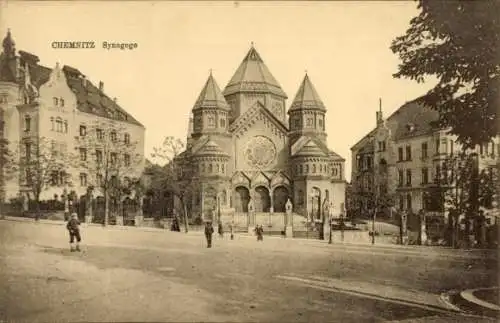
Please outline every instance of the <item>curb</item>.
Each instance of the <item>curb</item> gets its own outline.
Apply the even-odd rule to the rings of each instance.
[[[472,317],[485,318],[498,318],[500,314],[500,309],[492,309],[497,305],[483,301],[472,295],[472,291],[495,289],[498,287],[493,287],[491,288],[481,288],[473,289],[462,291],[452,290],[441,294],[439,298],[447,307],[453,310],[458,312],[463,315]],[[487,304],[490,306],[483,306],[483,304]],[[463,295],[467,295],[464,297]]]
[[[499,315],[500,313],[500,306],[485,301],[480,299],[473,295],[474,292],[485,290],[495,290],[500,289],[497,287],[492,287],[488,288],[480,288],[467,290],[460,292],[460,296],[469,302],[474,303],[480,306],[490,309],[490,310],[499,311]]]

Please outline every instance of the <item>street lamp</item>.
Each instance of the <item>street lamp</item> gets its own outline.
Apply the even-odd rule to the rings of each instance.
[[[329,205],[329,224],[330,228],[329,237],[329,244],[332,244],[332,232],[333,224],[332,226],[333,215],[333,211],[334,205],[332,200]]]

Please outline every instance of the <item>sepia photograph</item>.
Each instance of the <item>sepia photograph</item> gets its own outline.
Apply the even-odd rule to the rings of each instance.
[[[0,253],[0,322],[433,322],[497,322],[500,318],[499,262],[500,74],[500,1],[432,0],[384,1],[28,1],[0,0]]]

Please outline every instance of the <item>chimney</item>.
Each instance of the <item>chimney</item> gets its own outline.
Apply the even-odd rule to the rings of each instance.
[[[102,93],[103,92],[104,86],[104,84],[101,80],[99,83],[99,89]]]
[[[383,123],[383,119],[382,106],[382,101],[380,97],[379,99],[379,111],[376,112],[376,122],[377,126]]]
[[[82,83],[84,88],[88,87],[87,86],[87,81],[86,76],[83,75],[82,78]]]

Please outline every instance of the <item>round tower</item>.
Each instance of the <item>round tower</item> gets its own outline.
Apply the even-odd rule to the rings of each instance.
[[[325,125],[326,109],[324,105],[311,82],[309,77],[306,73],[293,102],[288,112],[289,117],[290,143],[292,144],[299,138],[303,136],[316,137],[326,144],[326,139],[327,135],[325,129]]]

